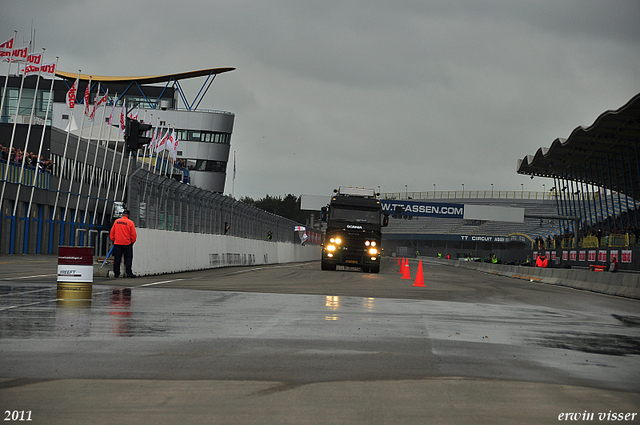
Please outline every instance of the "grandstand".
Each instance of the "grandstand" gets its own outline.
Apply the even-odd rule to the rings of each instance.
[[[419,193],[405,194],[382,194],[381,199],[398,200],[408,198],[415,202],[430,202],[455,203],[467,205],[481,205],[524,209],[524,222],[512,222],[485,220],[468,220],[461,218],[436,218],[404,215],[400,217],[390,219],[389,226],[383,230],[383,245],[387,252],[402,255],[413,255],[417,251],[424,255],[435,255],[439,252],[449,253],[454,257],[467,256],[471,252],[473,256],[486,256],[490,253],[502,250],[518,250],[525,251],[540,247],[541,241],[545,248],[559,248],[563,235],[574,231],[572,222],[548,218],[532,218],[527,216],[548,217],[574,215],[574,211],[568,211],[563,205],[581,202],[568,197],[556,199],[555,193],[528,192],[512,192],[506,197],[504,191],[495,198],[483,191],[479,192],[467,191],[463,198],[460,192],[446,192],[436,193],[430,192],[429,197]],[[584,209],[582,216],[581,226],[594,226],[600,222],[610,220],[621,212],[638,205],[627,197],[610,194],[600,200],[609,207],[598,211]],[[569,247],[572,239],[564,241],[565,247]]]

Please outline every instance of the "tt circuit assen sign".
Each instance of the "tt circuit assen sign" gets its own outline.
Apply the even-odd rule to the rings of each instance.
[[[396,207],[402,207],[402,215],[441,218],[457,218],[462,219],[464,215],[464,204],[452,204],[436,202],[431,203],[427,202],[422,202],[394,200],[381,200],[382,210],[392,214],[396,214]]]

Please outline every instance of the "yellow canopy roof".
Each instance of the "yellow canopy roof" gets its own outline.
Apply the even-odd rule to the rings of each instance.
[[[233,67],[224,67],[222,68],[213,68],[163,75],[141,76],[105,76],[86,74],[80,74],[79,76],[80,80],[87,81],[91,80],[101,82],[110,82],[125,83],[136,82],[140,84],[150,84],[170,81],[171,79],[178,80],[207,76],[211,74],[218,74],[235,70]],[[67,79],[75,79],[78,77],[78,73],[74,73],[56,70],[56,76]]]

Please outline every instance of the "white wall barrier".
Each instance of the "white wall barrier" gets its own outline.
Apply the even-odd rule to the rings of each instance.
[[[303,246],[298,244],[248,239],[231,236],[167,231],[153,229],[141,228],[137,229],[138,239],[134,246],[133,272],[138,275],[152,275],[231,266],[272,264],[321,260],[321,247],[317,245],[307,245]]]

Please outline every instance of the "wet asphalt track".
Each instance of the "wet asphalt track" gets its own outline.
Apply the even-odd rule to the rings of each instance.
[[[413,287],[416,263],[411,263],[411,280],[402,280],[395,262],[388,259],[379,275],[353,271],[321,272],[318,263],[220,269],[134,279],[95,278],[91,307],[72,308],[55,300],[55,258],[1,256],[0,261],[0,404],[2,411],[32,411],[33,423],[533,423],[556,423],[563,412],[605,412],[640,413],[640,305],[638,301],[483,274],[479,272],[424,263],[425,288]]]

